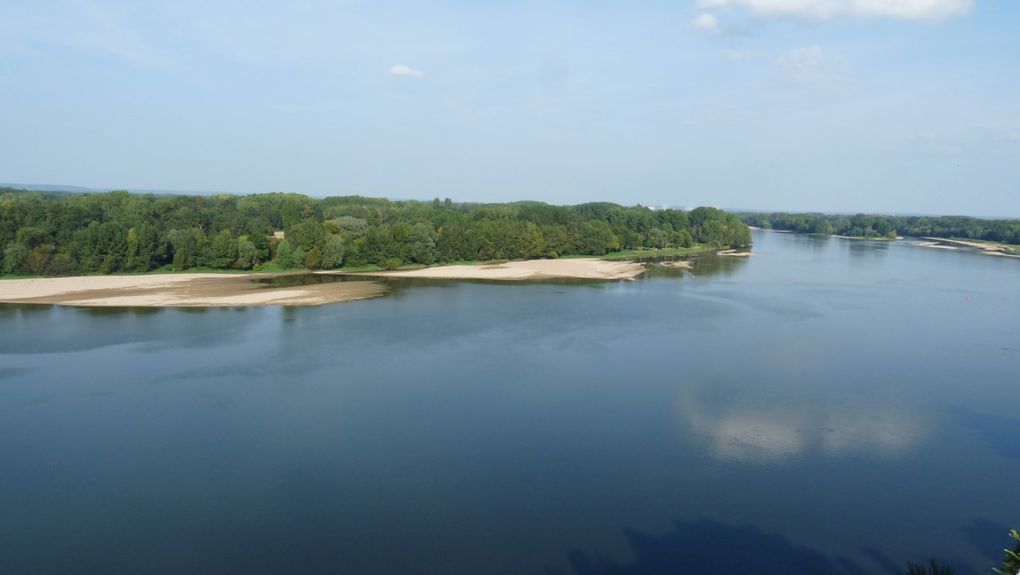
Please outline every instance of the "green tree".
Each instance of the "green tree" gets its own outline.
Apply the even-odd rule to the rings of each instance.
[[[22,270],[21,266],[28,254],[28,249],[23,245],[19,243],[12,243],[4,250],[2,270],[4,274],[12,274]]]
[[[283,239],[277,247],[275,261],[282,269],[291,269],[303,266],[305,255],[303,249],[295,247],[288,239]]]
[[[206,261],[209,267],[220,269],[234,268],[238,258],[238,244],[237,240],[233,238],[229,230],[224,229],[211,240],[209,247],[209,253]]]
[[[434,263],[437,257],[436,240],[436,235],[434,230],[431,225],[419,222],[414,224],[409,230],[408,239],[409,247],[407,251],[412,261],[426,265],[430,265]]]
[[[1004,549],[1005,555],[1002,566],[992,570],[999,575],[1016,575],[1020,574],[1020,534],[1015,530],[1010,531],[1010,536],[1015,542],[1014,550]]]
[[[321,267],[324,269],[335,269],[342,266],[346,249],[345,241],[338,235],[334,234],[328,234],[324,242],[321,254]]]
[[[237,256],[233,267],[241,269],[252,269],[260,263],[259,251],[254,242],[251,241],[247,235],[242,235],[237,240]]]

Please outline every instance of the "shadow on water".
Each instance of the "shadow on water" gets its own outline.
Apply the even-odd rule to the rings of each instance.
[[[891,243],[886,240],[843,239],[848,244],[846,249],[849,256],[856,258],[867,257],[878,258],[885,257],[888,253]]]
[[[1020,421],[1015,417],[1004,417],[987,413],[980,413],[959,409],[955,413],[962,427],[977,435],[993,450],[1000,455],[1009,459],[1020,460],[1020,443],[1016,439],[1015,431],[1020,425]]]
[[[965,536],[980,552],[989,562],[989,565],[995,565],[1000,562],[1003,554],[1003,542],[1008,541],[1007,534],[1011,530],[1004,525],[980,518],[961,529]]]
[[[874,574],[897,575],[905,572],[908,559],[927,565],[928,558],[917,557],[894,560],[874,549],[863,549],[862,554],[870,564],[865,566],[846,557],[830,557],[808,547],[797,544],[779,535],[767,534],[752,526],[731,526],[706,519],[691,521],[675,520],[672,531],[659,536],[624,528],[624,535],[636,559],[626,564],[598,555],[591,557],[579,550],[569,552],[570,572],[547,568],[546,575],[732,575],[738,573],[761,575],[869,575]],[[986,555],[991,553],[990,541],[1000,541],[1007,530],[987,521],[978,520],[964,530],[968,538],[980,547]],[[944,561],[939,563],[952,568],[954,575],[979,575],[962,561]]]
[[[708,255],[689,259],[693,267],[689,269],[678,267],[671,267],[670,264],[675,261],[683,261],[682,258],[645,258],[640,260],[646,267],[647,271],[638,279],[673,279],[689,277],[702,278],[714,277],[721,278],[732,275],[748,264],[748,257],[741,257]]]
[[[268,287],[276,288],[351,282],[377,281],[377,278],[366,276],[332,274],[330,273],[287,273],[270,276],[253,278],[252,282]]]
[[[204,347],[229,341],[237,341],[245,337],[245,330],[237,327],[254,324],[262,316],[261,312],[236,313],[239,308],[172,308],[126,307],[74,307],[46,304],[0,304],[0,323],[9,329],[0,330],[0,353],[19,353],[32,354],[91,350],[114,345],[137,344],[144,350],[158,351],[169,348]],[[239,319],[232,322],[224,322],[224,313]]]
[[[138,316],[151,316],[163,313],[166,308],[152,307],[78,307],[79,312],[90,317],[112,317],[127,314]],[[178,308],[181,309],[196,310],[201,310],[201,308]]]
[[[19,376],[32,372],[34,370],[31,368],[22,368],[0,367],[0,381],[7,379],[12,379]]]
[[[678,574],[705,575],[731,575],[735,573],[753,573],[757,575],[855,575],[868,573],[847,558],[830,558],[809,548],[797,545],[780,536],[767,534],[751,526],[735,527],[704,519],[693,521],[675,521],[671,532],[658,536],[628,529],[623,532],[635,557],[632,563],[622,564],[612,559],[598,556],[593,558],[578,550],[571,551],[569,557],[573,575],[674,575]],[[547,575],[558,575],[556,570],[547,570]]]

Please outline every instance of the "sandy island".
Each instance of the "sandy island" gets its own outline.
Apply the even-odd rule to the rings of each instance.
[[[414,270],[406,270],[371,272],[356,274],[383,277],[446,279],[469,279],[513,281],[569,278],[578,279],[611,280],[632,280],[646,270],[642,264],[626,261],[610,261],[594,258],[558,259],[517,261],[494,264],[438,266]]]
[[[273,276],[266,274],[182,274],[161,275],[60,277],[0,280],[0,303],[41,304],[55,304],[88,307],[225,307],[274,305],[297,306],[310,306],[377,297],[387,289],[379,282],[367,281],[336,282],[297,286],[279,287],[257,281]]]

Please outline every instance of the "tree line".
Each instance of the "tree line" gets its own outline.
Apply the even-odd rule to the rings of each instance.
[[[77,194],[0,189],[0,274],[63,275],[205,268],[226,270],[329,269],[364,266],[397,267],[401,265],[508,259],[554,258],[566,255],[600,256],[628,249],[706,246],[720,248],[750,245],[749,228],[734,215],[710,207],[688,211],[661,210],[604,203],[558,206],[535,202],[476,204],[441,201],[394,201],[356,196],[317,198],[296,194],[221,195],[209,196],[132,194],[124,192]]]
[[[828,235],[834,234],[855,237],[894,238],[898,235],[921,237],[945,237],[992,241],[1020,245],[1020,219],[985,219],[962,216],[901,216],[860,214],[852,215],[838,215],[814,213],[742,213],[741,220],[749,225],[766,229],[786,230],[801,233]]]

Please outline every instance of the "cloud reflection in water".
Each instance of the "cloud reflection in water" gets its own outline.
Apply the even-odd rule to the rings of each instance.
[[[797,398],[776,406],[755,397],[724,401],[709,401],[696,391],[687,388],[677,399],[677,412],[680,423],[702,439],[713,457],[721,460],[748,463],[778,463],[792,458],[819,453],[832,457],[886,457],[898,455],[918,445],[930,434],[931,424],[920,416],[894,406],[879,406],[863,401],[849,405],[810,404],[807,399]]]

